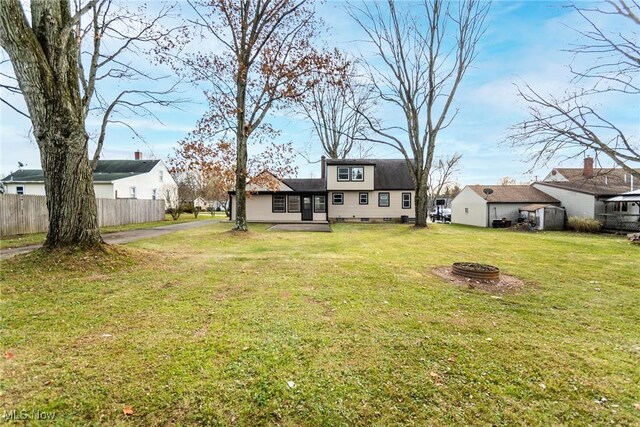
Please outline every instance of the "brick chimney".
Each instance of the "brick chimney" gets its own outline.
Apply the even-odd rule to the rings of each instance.
[[[594,161],[592,157],[587,157],[584,159],[583,176],[588,179],[593,177],[594,175],[594,167],[593,163]]]
[[[135,161],[136,160],[142,160],[142,152],[138,150],[136,150],[134,154]]]
[[[325,179],[326,167],[326,157],[323,155],[321,158],[321,179]]]

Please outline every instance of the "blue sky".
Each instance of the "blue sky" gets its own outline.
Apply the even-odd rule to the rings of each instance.
[[[493,3],[488,20],[488,29],[481,43],[479,56],[465,78],[454,104],[460,111],[454,123],[440,135],[436,155],[445,155],[457,152],[464,154],[456,178],[461,185],[476,184],[495,184],[501,177],[508,176],[522,182],[544,177],[553,164],[539,169],[530,174],[525,173],[529,166],[521,161],[521,153],[500,143],[506,137],[509,127],[525,117],[524,105],[517,100],[515,85],[526,82],[538,90],[558,94],[565,90],[571,77],[568,66],[574,58],[563,50],[578,39],[577,35],[570,27],[583,27],[581,19],[561,1],[498,1]],[[145,138],[145,142],[138,141],[126,128],[112,126],[108,133],[102,158],[110,159],[131,158],[137,148],[148,158],[166,159],[179,140],[185,136],[205,109],[205,102],[201,92],[186,86],[182,95],[190,100],[181,110],[157,110],[162,124],[147,118],[133,118],[128,121]],[[40,167],[38,148],[29,136],[30,123],[1,103],[0,108],[0,171],[3,175],[17,169],[18,160],[32,168]],[[319,13],[331,27],[325,38],[326,42],[355,55],[368,51],[362,35],[345,11],[343,2],[329,1],[319,7]],[[637,139],[640,134],[640,102],[637,98],[609,96],[603,99],[599,107]],[[293,141],[298,149],[303,150],[315,141],[311,126],[292,112],[271,117],[270,122],[282,132],[281,141]],[[308,165],[300,156],[298,177],[319,176],[318,165]],[[391,148],[379,145],[374,147],[374,158],[400,158],[399,154]],[[313,148],[310,155],[319,158],[322,151]],[[579,159],[564,166],[579,166]],[[608,25],[607,17],[601,17],[603,25]],[[97,124],[90,121],[89,129]],[[589,6],[585,1],[580,6]]]

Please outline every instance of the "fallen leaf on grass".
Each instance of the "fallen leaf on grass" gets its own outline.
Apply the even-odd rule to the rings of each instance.
[[[124,416],[125,415],[133,415],[134,411],[132,406],[125,406],[123,409]]]
[[[637,403],[634,405],[635,409],[640,410],[640,402],[638,403]]]
[[[5,353],[5,359],[9,360],[14,358],[15,357],[13,353],[8,351],[6,352]]]

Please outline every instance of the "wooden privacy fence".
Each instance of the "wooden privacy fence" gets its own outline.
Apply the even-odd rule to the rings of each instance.
[[[0,198],[0,236],[6,236],[44,232],[48,231],[48,213],[46,205],[46,197],[42,196],[7,194],[2,194]],[[163,220],[165,208],[163,200],[115,199],[96,199],[99,226],[112,226]]]

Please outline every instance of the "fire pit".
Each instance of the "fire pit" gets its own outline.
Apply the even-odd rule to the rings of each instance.
[[[490,265],[467,262],[455,262],[452,267],[452,273],[456,275],[465,277],[481,281],[498,281],[500,277],[500,273],[499,268]]]

